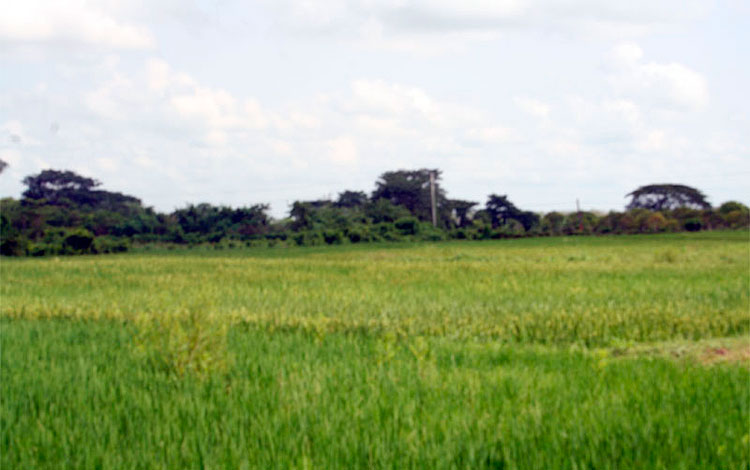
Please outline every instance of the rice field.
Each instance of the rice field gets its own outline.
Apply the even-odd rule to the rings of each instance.
[[[525,469],[750,468],[750,239],[745,231],[655,236],[579,237],[493,241],[310,248],[157,252],[41,259],[1,259],[0,266],[0,467],[7,468],[488,468]]]

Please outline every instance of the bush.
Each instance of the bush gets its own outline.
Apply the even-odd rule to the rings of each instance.
[[[727,215],[735,211],[746,212],[750,211],[748,207],[741,203],[736,201],[729,201],[724,203],[720,206],[718,210],[720,214]]]
[[[452,237],[450,238],[462,240],[469,238],[469,237],[466,230],[462,228],[460,228],[453,230],[450,235]]]
[[[691,232],[700,231],[702,227],[702,223],[700,219],[698,218],[693,218],[689,219],[684,222],[684,229]]]
[[[0,244],[0,254],[7,256],[21,256],[25,255],[27,250],[28,242],[25,238],[21,237],[9,237],[2,240]]]
[[[731,228],[739,228],[746,227],[750,226],[750,214],[746,211],[735,210],[723,215],[726,224]]]
[[[416,235],[419,230],[419,221],[414,217],[402,217],[395,221],[394,225],[399,231],[402,235]]]
[[[402,239],[400,232],[396,228],[393,223],[380,223],[375,226],[375,233],[379,240],[388,241],[398,241]]]
[[[422,223],[420,227],[416,230],[419,234],[419,239],[426,241],[441,241],[446,239],[446,232],[435,227],[434,227],[429,223]]]
[[[342,244],[343,236],[340,230],[325,230],[323,233],[323,238],[326,244]]]
[[[548,213],[544,215],[541,221],[541,226],[543,231],[551,235],[560,235],[562,232],[565,220],[565,216],[562,214],[554,211]]]
[[[91,250],[94,240],[93,234],[85,229],[77,229],[67,233],[63,241],[63,247],[65,251],[78,254],[87,253]]]
[[[320,245],[324,243],[324,239],[323,235],[319,232],[315,231],[304,231],[295,233],[291,236],[292,240],[296,245],[301,246],[313,246]]]
[[[641,231],[650,233],[663,232],[667,225],[667,221],[665,217],[659,212],[654,212],[643,219],[641,223]]]
[[[346,230],[346,236],[351,243],[356,243],[370,241],[371,237],[370,237],[366,226],[356,226]]]
[[[491,236],[493,239],[514,238],[519,238],[525,236],[525,230],[523,226],[518,220],[510,219],[504,224],[500,226],[495,230],[493,231]]]
[[[40,257],[53,254],[55,253],[54,247],[43,243],[30,243],[27,248],[27,255],[34,257]]]
[[[130,245],[127,239],[119,239],[114,237],[104,236],[102,237],[97,237],[94,241],[93,252],[102,254],[107,253],[117,253],[129,251]]]

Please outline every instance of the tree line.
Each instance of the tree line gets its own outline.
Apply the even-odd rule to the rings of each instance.
[[[624,211],[603,214],[586,211],[569,213],[554,212],[538,213],[518,208],[507,195],[490,194],[484,203],[450,198],[440,184],[441,172],[435,169],[389,171],[380,175],[371,194],[353,190],[342,191],[336,198],[293,202],[287,218],[279,220],[269,216],[269,204],[258,204],[235,208],[204,203],[187,205],[170,213],[159,213],[136,197],[102,189],[99,181],[69,171],[45,170],[22,180],[26,188],[20,199],[8,198],[0,200],[0,254],[8,256],[42,256],[47,255],[118,252],[154,244],[222,247],[292,245],[302,246],[350,243],[460,239],[478,240],[535,236],[648,233],[746,228],[750,225],[749,207],[731,200],[714,209],[699,190],[683,185],[663,184],[640,187],[628,195],[631,199]],[[432,214],[431,172],[437,184],[434,194],[435,225]]]

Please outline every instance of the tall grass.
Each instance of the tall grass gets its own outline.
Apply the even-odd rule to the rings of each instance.
[[[225,252],[221,254],[137,255],[74,258],[3,260],[0,314],[13,318],[41,318],[60,317],[130,319],[147,315],[159,317],[183,310],[199,310],[232,322],[246,322],[266,329],[304,329],[318,331],[401,331],[408,334],[492,339],[522,343],[537,343],[603,345],[622,340],[647,341],[746,334],[750,329],[748,314],[750,273],[747,235],[729,232],[717,237],[664,237],[570,238],[506,242],[423,245],[391,249],[266,250]]]
[[[410,468],[607,469],[748,468],[750,402],[748,369],[736,366],[709,367],[649,358],[603,360],[596,354],[548,348],[522,347],[434,338],[380,338],[336,333],[321,339],[302,331],[271,335],[251,328],[234,328],[229,334],[229,350],[234,360],[231,368],[206,376],[188,375],[180,377],[137,354],[131,346],[137,331],[121,323],[60,320],[2,320],[0,462],[3,468],[187,468]]]
[[[747,361],[699,361],[694,357],[670,358],[669,347],[644,343],[666,339],[671,344],[728,336],[750,351],[750,293],[750,245],[745,233],[652,237],[578,238],[378,247],[135,254],[0,262],[0,468],[374,468],[637,469],[750,468],[750,367]]]

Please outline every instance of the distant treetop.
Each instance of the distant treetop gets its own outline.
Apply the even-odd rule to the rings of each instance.
[[[633,198],[627,206],[627,210],[641,208],[656,211],[677,209],[678,208],[708,209],[712,206],[707,202],[706,197],[702,192],[697,189],[688,186],[676,184],[654,184],[640,187],[625,196]]]

